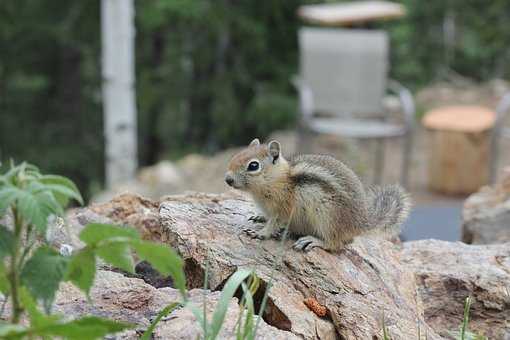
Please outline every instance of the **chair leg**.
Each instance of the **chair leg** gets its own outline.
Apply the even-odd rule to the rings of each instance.
[[[385,153],[385,139],[375,139],[376,144],[375,157],[374,178],[374,184],[381,184],[384,167]]]
[[[498,143],[499,135],[497,131],[494,131],[491,140],[491,148],[489,158],[489,174],[490,178],[489,179],[490,183],[488,184],[494,185],[496,181],[497,177],[498,164],[499,158],[499,145]]]
[[[410,130],[404,138],[402,138],[402,142],[404,143],[403,148],[403,153],[401,177],[402,185],[406,188],[408,188],[409,182],[409,172],[411,160],[412,144],[413,140],[412,139],[412,133]]]

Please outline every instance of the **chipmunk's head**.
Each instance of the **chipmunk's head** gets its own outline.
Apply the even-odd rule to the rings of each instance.
[[[225,176],[225,180],[228,185],[241,190],[253,192],[262,188],[280,179],[285,176],[288,170],[288,162],[282,157],[280,143],[276,141],[271,141],[267,144],[261,144],[258,139],[254,139],[249,146],[237,154],[233,156],[228,166],[228,170]]]

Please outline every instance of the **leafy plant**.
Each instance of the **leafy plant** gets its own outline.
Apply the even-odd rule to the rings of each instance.
[[[27,337],[40,337],[44,339],[55,337],[61,337],[69,339],[94,339],[132,327],[132,325],[112,321],[92,316],[87,316],[74,320],[64,321],[61,315],[51,314],[51,307],[60,283],[69,280],[88,296],[95,277],[97,257],[114,266],[129,272],[134,273],[133,251],[164,275],[171,275],[177,288],[181,292],[183,301],[187,301],[182,259],[171,249],[165,246],[142,240],[134,229],[104,224],[88,224],[82,231],[79,236],[86,246],[70,256],[64,256],[52,248],[46,238],[50,216],[61,216],[70,199],[83,203],[81,195],[75,185],[69,180],[63,177],[52,175],[44,175],[33,165],[23,163],[17,166],[12,165],[6,173],[0,176],[0,217],[10,216],[12,220],[12,228],[0,224],[0,291],[11,303],[10,323],[0,323],[0,337],[17,339]],[[22,315],[27,315],[30,322],[29,326],[20,325]],[[38,302],[43,303],[44,313],[39,310]],[[162,312],[169,313],[170,307]]]
[[[142,339],[148,340],[159,322],[166,316],[180,306],[184,306],[192,311],[198,323],[202,329],[204,340],[212,340],[217,339],[225,320],[225,317],[231,300],[240,287],[243,291],[243,295],[241,299],[239,315],[236,324],[236,338],[239,340],[251,340],[255,339],[255,309],[253,300],[253,296],[259,287],[259,280],[252,270],[245,269],[236,271],[227,281],[223,289],[210,322],[207,320],[206,307],[206,301],[204,300],[203,310],[185,299],[180,303],[173,303],[164,308],[160,312],[147,330],[143,334]]]
[[[51,307],[61,281],[70,281],[88,296],[95,278],[97,257],[117,268],[134,273],[133,251],[143,260],[147,261],[163,275],[172,277],[175,287],[181,292],[181,300],[171,304],[162,310],[144,334],[142,339],[149,339],[158,322],[181,305],[190,308],[203,328],[205,339],[216,339],[221,329],[229,303],[240,286],[244,292],[241,304],[241,310],[237,330],[237,339],[254,339],[254,311],[253,296],[259,285],[259,280],[251,270],[240,270],[233,274],[226,283],[210,322],[207,321],[206,314],[188,301],[182,260],[170,247],[142,240],[134,229],[106,224],[87,224],[79,236],[86,246],[70,256],[64,256],[52,248],[46,238],[50,216],[63,216],[64,209],[71,198],[83,204],[82,197],[74,184],[66,178],[53,175],[44,175],[33,165],[23,163],[17,166],[12,165],[6,173],[0,176],[0,216],[9,215],[12,219],[12,228],[0,224],[0,291],[11,303],[10,323],[0,324],[0,337],[17,339],[27,337],[82,339],[98,338],[110,333],[118,332],[133,326],[88,315],[73,321],[64,321],[60,315],[51,314]],[[27,326],[20,325],[22,315],[27,315],[31,323]],[[44,313],[39,310],[38,301],[44,306]],[[244,308],[248,311],[243,317]]]
[[[202,311],[188,300],[182,259],[170,248],[164,245],[142,240],[136,230],[126,227],[94,223],[86,225],[78,236],[85,246],[66,257],[53,248],[47,238],[49,222],[52,216],[62,216],[65,208],[71,199],[84,203],[76,186],[68,179],[58,176],[41,174],[37,167],[26,163],[16,166],[12,165],[6,173],[0,176],[0,217],[12,218],[12,227],[0,225],[0,292],[11,302],[10,323],[0,323],[0,338],[17,339],[39,337],[43,339],[58,337],[69,339],[93,339],[134,327],[131,325],[112,321],[93,316],[87,316],[74,320],[66,320],[60,315],[50,313],[60,282],[69,281],[89,296],[95,278],[97,258],[127,272],[134,273],[133,251],[142,260],[146,260],[163,275],[172,277],[175,287],[180,291],[180,299],[161,310],[141,339],[149,339],[159,321],[179,307],[190,308],[202,328],[205,340],[215,340],[221,331],[230,302],[234,295],[241,289],[240,312],[235,328],[237,340],[254,339],[260,318],[255,322],[254,295],[260,285],[260,280],[251,269],[238,270],[226,282],[210,321],[208,322],[205,305]],[[271,281],[269,282],[259,313],[264,310]],[[20,323],[22,316],[27,316],[30,322],[27,326]],[[205,289],[208,281],[208,265],[206,265]],[[44,308],[44,312],[38,309],[40,303]]]

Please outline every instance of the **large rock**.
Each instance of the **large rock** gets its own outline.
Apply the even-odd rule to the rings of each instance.
[[[340,339],[383,339],[383,319],[392,339],[416,339],[419,324],[422,334],[427,333],[430,339],[440,338],[425,322],[422,304],[416,293],[416,286],[413,273],[400,265],[398,247],[387,241],[365,237],[358,239],[338,254],[331,254],[318,248],[306,254],[292,250],[290,239],[281,246],[279,241],[273,240],[261,241],[252,239],[243,234],[242,228],[252,225],[248,218],[256,213],[252,202],[236,194],[215,195],[192,194],[165,198],[158,207],[155,203],[135,196],[123,195],[105,204],[95,205],[75,212],[79,217],[73,221],[89,222],[96,216],[119,223],[134,225],[142,234],[144,238],[171,244],[184,257],[188,288],[193,290],[204,286],[205,263],[209,262],[209,286],[212,291],[220,290],[225,282],[238,268],[254,268],[263,282],[254,300],[258,311],[264,290],[272,283],[264,319],[267,324],[268,338]],[[186,329],[195,322],[188,310],[182,310],[180,323],[171,318],[157,330],[156,335],[168,328]],[[229,312],[226,324],[227,331],[222,339],[236,338],[228,330],[235,322],[237,315]],[[312,308],[319,314],[324,307],[326,316],[319,316],[305,305],[306,298],[313,301],[318,307]],[[140,316],[142,326],[146,323],[140,314],[118,312],[134,320]],[[161,305],[150,308],[140,305],[143,315],[150,314]],[[197,329],[188,334],[194,335]]]
[[[260,334],[269,339],[284,339],[296,337],[307,339],[383,339],[383,319],[392,339],[416,339],[418,334],[427,334],[428,339],[438,339],[458,329],[462,319],[464,299],[469,295],[473,296],[471,329],[495,339],[503,339],[509,333],[510,301],[510,244],[487,246],[477,246],[437,241],[408,242],[401,246],[376,238],[360,237],[336,255],[317,249],[305,254],[292,250],[290,239],[281,246],[277,240],[258,241],[242,234],[241,228],[254,225],[247,219],[256,213],[254,205],[247,199],[232,192],[224,195],[194,194],[167,197],[158,203],[135,196],[127,195],[120,196],[109,202],[73,211],[69,219],[75,227],[69,228],[72,232],[80,230],[82,224],[97,220],[133,225],[140,231],[144,238],[172,245],[184,257],[188,289],[197,302],[202,301],[205,268],[208,262],[210,292],[205,292],[213,305],[206,307],[211,313],[223,284],[239,268],[254,268],[262,280],[262,285],[255,297],[257,310],[263,293],[271,283],[267,308],[263,316],[266,323]],[[137,279],[124,277],[120,274],[102,271],[94,289],[93,298],[96,302],[84,309],[83,298],[59,297],[60,308],[70,315],[90,312],[137,323],[140,331],[146,328],[149,319],[164,305],[178,296],[173,288],[155,288]],[[177,334],[175,338],[193,338],[201,331],[189,310],[180,309],[167,318],[155,331],[156,338],[171,338],[170,334]],[[238,314],[237,301],[233,299],[229,311],[221,339],[235,338],[232,329]],[[168,286],[172,281],[146,277],[143,272],[142,278],[148,282],[157,282],[156,287]],[[101,286],[101,277],[108,277],[102,281],[120,280],[124,283]],[[311,311],[304,302],[312,300],[313,308],[317,314]],[[112,296],[100,298],[109,288]],[[132,331],[124,336],[128,338],[137,332]],[[72,290],[72,286],[64,285],[65,289]]]
[[[161,239],[176,248],[186,261],[186,269],[190,287],[202,287],[205,263],[209,262],[209,284],[212,289],[219,289],[232,273],[241,268],[253,268],[264,282],[264,289],[271,281],[273,285],[269,293],[269,307],[264,316],[265,321],[278,328],[289,331],[305,339],[335,339],[339,336],[343,339],[382,339],[383,318],[393,340],[414,338],[418,335],[417,320],[422,324],[422,332],[428,332],[430,340],[436,338],[435,332],[424,322],[422,305],[417,297],[413,273],[401,267],[398,261],[397,250],[393,244],[387,241],[365,238],[361,238],[347,247],[340,254],[332,254],[317,248],[306,254],[292,250],[291,239],[282,245],[276,240],[261,241],[251,239],[242,233],[242,228],[252,225],[247,219],[256,213],[253,204],[239,196],[231,195],[210,195],[198,194],[194,195],[168,197],[160,204]],[[311,297],[327,308],[327,315],[321,318],[306,307],[303,301]],[[260,302],[260,296],[256,296],[256,302]]]
[[[510,339],[510,243],[498,245],[482,246],[467,245],[459,242],[455,243],[435,240],[404,242],[401,261],[406,265],[407,269],[415,272],[419,293],[425,309],[425,317],[428,324],[442,335],[447,336],[450,331],[458,330],[462,321],[465,298],[471,295],[473,303],[471,307],[469,328],[479,334],[484,334],[490,339]]]
[[[484,187],[479,192],[472,195],[465,201],[463,212],[462,239],[465,243],[480,244],[485,244],[510,242],[510,168],[507,168],[506,175],[500,183],[493,187]]]

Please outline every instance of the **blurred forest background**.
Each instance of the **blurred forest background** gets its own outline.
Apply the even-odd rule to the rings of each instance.
[[[151,164],[163,158],[176,158],[188,152],[212,152],[229,146],[247,143],[253,136],[264,137],[274,130],[292,126],[296,117],[296,96],[288,79],[298,71],[298,51],[296,32],[300,24],[295,12],[299,5],[318,1],[294,0],[137,0],[136,5],[136,68],[140,166]],[[87,196],[102,186],[104,174],[100,58],[100,1],[1,0],[0,7],[0,157],[4,163],[13,156],[16,161],[26,160],[38,165],[46,172],[55,172],[74,178]],[[439,78],[448,70],[479,81],[510,76],[510,0],[399,0],[407,7],[408,15],[403,19],[379,24],[390,31],[392,40],[391,75],[415,90]],[[453,40],[445,37],[446,25],[455,21],[456,34]]]

